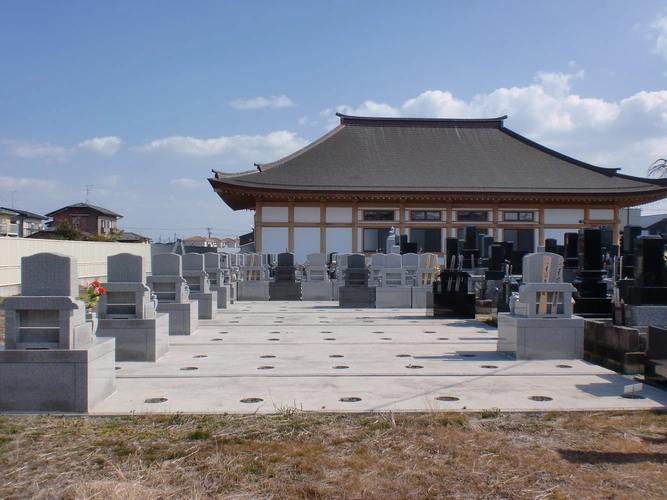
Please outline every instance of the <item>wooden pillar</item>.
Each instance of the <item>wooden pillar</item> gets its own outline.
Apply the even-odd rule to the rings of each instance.
[[[320,252],[326,254],[326,206],[325,202],[321,202],[320,205]]]
[[[261,201],[255,201],[255,223],[254,227],[255,249],[256,252],[262,252],[262,207],[263,205]]]

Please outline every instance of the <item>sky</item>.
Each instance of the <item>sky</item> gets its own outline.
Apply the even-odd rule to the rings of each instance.
[[[123,215],[118,227],[163,241],[192,236],[236,237],[252,230],[253,211],[231,211],[207,183],[213,171],[238,172],[254,169],[253,163],[273,162],[316,140],[339,123],[336,112],[360,116],[470,118],[508,116],[504,126],[557,151],[594,165],[621,169],[621,173],[643,177],[654,160],[667,157],[667,5],[664,1],[588,0],[545,2],[531,0],[429,1],[226,1],[117,0],[113,2],[4,0],[0,4],[0,205],[44,214],[85,200]],[[643,214],[667,213],[667,201],[644,206]]]

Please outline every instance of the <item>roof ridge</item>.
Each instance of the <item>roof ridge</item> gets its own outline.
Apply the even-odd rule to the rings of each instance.
[[[426,118],[404,117],[363,117],[347,115],[337,112],[336,115],[341,119],[341,125],[373,125],[380,126],[389,124],[401,126],[430,125],[445,126],[449,127],[458,125],[465,126],[473,126],[494,127],[503,128],[503,121],[507,119],[507,115],[491,118]]]

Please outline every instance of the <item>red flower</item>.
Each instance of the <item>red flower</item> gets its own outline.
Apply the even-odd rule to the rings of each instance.
[[[93,281],[92,284],[93,286],[98,287],[100,286],[100,282],[98,281]]]
[[[106,290],[102,287],[98,287],[97,290],[98,291],[100,295],[102,295],[106,293]]]

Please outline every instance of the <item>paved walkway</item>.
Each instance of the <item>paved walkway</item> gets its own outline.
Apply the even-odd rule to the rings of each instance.
[[[216,319],[201,321],[199,330],[190,337],[170,337],[170,352],[156,363],[117,362],[117,392],[95,408],[91,414],[125,414],[133,412],[183,412],[187,413],[272,412],[293,408],[309,411],[353,412],[382,411],[480,410],[497,408],[506,411],[647,409],[667,407],[667,393],[647,385],[640,394],[645,399],[627,399],[621,396],[632,381],[603,368],[580,360],[516,361],[496,352],[497,329],[473,320],[449,320],[426,317],[423,311],[406,309],[341,309],[329,302],[238,302],[225,311],[220,310]]]

